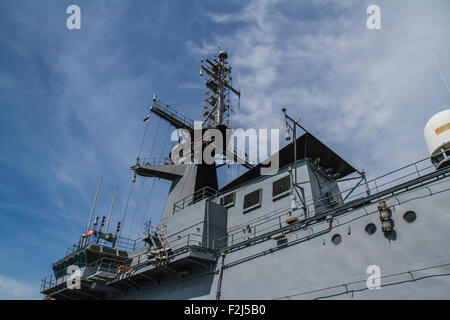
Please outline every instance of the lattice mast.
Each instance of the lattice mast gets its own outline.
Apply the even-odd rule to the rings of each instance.
[[[168,122],[176,128],[187,130],[191,136],[191,155],[194,155],[194,148],[204,148],[208,143],[203,141],[201,145],[195,145],[194,136],[194,130],[214,128],[222,131],[223,139],[221,146],[226,148],[222,151],[225,156],[233,159],[247,168],[252,168],[253,164],[249,160],[247,154],[233,150],[227,150],[227,135],[229,134],[226,129],[231,128],[230,120],[233,110],[231,100],[232,93],[236,95],[238,99],[238,107],[239,109],[241,91],[234,89],[232,85],[231,66],[227,63],[228,54],[219,47],[217,53],[217,57],[210,59],[201,59],[202,64],[200,72],[201,77],[204,71],[207,75],[206,85],[206,96],[202,122],[200,129],[194,122],[172,108],[167,104],[162,103],[155,94],[153,98],[153,103],[149,110]],[[133,170],[140,166],[140,160],[138,156],[136,165]],[[148,121],[149,115],[143,120]]]
[[[232,87],[232,79],[231,72],[232,68],[228,64],[227,60],[228,56],[227,52],[218,47],[217,58],[213,58],[213,61],[206,59],[201,59],[201,64],[200,75],[203,76],[203,71],[207,74],[206,87],[206,94],[202,126],[215,127],[223,125],[230,128],[230,122],[232,110],[231,97],[231,93],[235,93],[240,101],[240,92]]]

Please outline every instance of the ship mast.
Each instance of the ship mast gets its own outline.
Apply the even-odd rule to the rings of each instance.
[[[202,127],[206,124],[211,127],[217,127],[223,125],[230,127],[230,113],[232,112],[232,108],[230,98],[232,92],[240,99],[240,92],[232,87],[231,67],[228,64],[227,60],[228,56],[227,52],[218,48],[218,52],[217,59],[213,58],[213,62],[206,58],[205,60],[207,64],[205,66],[203,58],[202,61],[200,75],[202,76],[202,71],[205,71],[208,77],[205,84],[207,89],[206,94],[204,110],[203,114],[204,118],[202,123]]]
[[[254,166],[249,160],[247,154],[240,154],[235,150],[227,150],[227,129],[231,129],[230,126],[231,114],[233,110],[231,102],[231,95],[235,94],[240,102],[241,93],[232,86],[231,66],[228,63],[228,53],[219,47],[217,56],[211,59],[201,59],[201,64],[200,75],[202,76],[204,71],[207,75],[207,79],[205,83],[206,89],[206,95],[202,121],[200,127],[194,126],[194,121],[171,108],[169,104],[164,104],[158,99],[156,93],[153,97],[153,102],[150,108],[150,112],[155,114],[169,123],[177,129],[181,129],[186,130],[193,139],[195,130],[219,129],[222,133],[224,138],[223,145],[224,146],[223,155],[228,158],[231,158],[249,169]],[[204,148],[205,145],[199,146],[195,146],[195,141],[191,139],[192,156],[196,148]],[[140,160],[138,157],[136,166],[140,166]],[[144,119],[148,120],[148,116]]]

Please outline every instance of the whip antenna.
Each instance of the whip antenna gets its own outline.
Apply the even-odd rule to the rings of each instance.
[[[436,66],[445,85],[449,93],[450,91],[450,90],[446,80],[443,74],[439,65],[435,56],[434,55],[432,50],[430,50],[432,56]]]

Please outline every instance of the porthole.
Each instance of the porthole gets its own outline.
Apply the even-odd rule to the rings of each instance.
[[[332,240],[331,238],[333,244],[338,245],[341,243],[342,239],[341,235],[339,234],[335,234],[332,238]]]
[[[377,229],[375,224],[371,223],[370,223],[366,225],[365,230],[369,235],[371,235],[375,233]]]
[[[407,211],[403,216],[403,218],[406,222],[411,223],[415,221],[417,217],[416,213],[413,211]]]

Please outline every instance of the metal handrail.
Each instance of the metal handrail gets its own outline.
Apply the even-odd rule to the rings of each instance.
[[[88,245],[93,244],[109,247],[115,249],[123,250],[128,251],[132,251],[136,248],[136,244],[137,240],[133,240],[128,238],[117,236],[114,246],[108,242],[103,242],[103,240],[97,237],[95,233],[90,236],[86,237],[81,236],[79,241],[67,249],[65,255],[63,259],[80,250],[87,247]]]
[[[215,252],[214,248],[208,248],[203,241],[203,236],[198,234],[191,233],[183,236],[170,244],[172,244],[170,254],[171,258],[177,256],[181,254],[187,250],[195,248],[197,250],[202,250],[213,251]],[[147,258],[147,252],[141,254],[129,259],[130,267],[132,270],[137,268],[151,264]],[[132,264],[133,260],[136,262]],[[184,241],[181,239],[185,239]]]
[[[427,157],[385,174],[363,183],[356,188],[362,190],[349,197],[347,203],[354,201],[359,198],[367,196],[367,192],[375,191],[375,193],[388,189],[389,185],[396,184],[402,179],[407,179],[414,175],[421,177],[434,171],[434,165],[428,165],[430,159]],[[235,244],[242,240],[244,241],[256,236],[256,231],[260,232],[280,227],[282,223],[281,218],[290,214],[291,213],[290,206],[285,207],[273,211],[266,216],[258,217],[258,220],[264,220],[257,223],[247,222],[244,224],[236,226],[234,231],[229,233],[224,237],[216,239],[216,243],[220,241]],[[314,208],[332,196],[338,196],[342,198],[344,193],[352,191],[355,187],[352,187],[345,190],[316,200],[312,199],[306,201],[306,206],[307,212],[312,208]],[[252,232],[250,233],[244,233],[242,229],[245,225],[250,225]],[[413,171],[411,172],[404,173],[399,177],[392,177],[397,174],[406,170]],[[426,161],[427,166],[419,169],[418,165],[421,164],[423,165]],[[383,179],[387,179],[389,181],[383,181]],[[341,202],[341,205],[345,204]]]
[[[192,128],[194,127],[194,121],[191,119],[185,116],[179,112],[174,109],[170,107],[170,104],[164,104],[162,101],[158,100],[152,105],[152,108],[162,110],[174,118]]]
[[[100,271],[112,273],[119,275],[118,271],[121,266],[134,267],[143,263],[147,263],[147,258],[146,260],[147,253],[143,253],[138,256],[124,260],[113,259],[104,257],[89,264],[84,263],[82,264],[77,264],[80,268],[84,267],[85,269],[83,273],[82,279],[85,279]],[[172,248],[172,252],[176,252],[181,250],[184,248],[194,247],[207,249],[203,241],[203,236],[197,234],[191,233],[183,236],[179,239],[177,239],[177,243]],[[41,281],[41,292],[61,284],[65,283],[70,275],[64,272],[60,277],[55,277],[54,274],[44,277]],[[137,260],[137,264],[132,265],[133,260]]]
[[[113,259],[111,258],[103,257],[91,263],[77,263],[73,264],[81,268],[84,268],[82,279],[85,279],[99,271],[112,273],[117,274],[118,270],[120,266],[128,266],[132,263],[132,258],[124,260]],[[41,292],[61,284],[65,283],[70,275],[67,273],[62,273],[61,271],[60,276],[56,276],[53,274],[48,275],[41,280]]]
[[[173,213],[175,214],[177,211],[182,210],[186,207],[198,202],[204,199],[217,198],[221,193],[218,191],[212,188],[208,187],[205,187],[193,193],[178,201],[173,204]]]
[[[150,165],[164,165],[173,164],[172,160],[170,158],[166,157],[149,157],[147,158],[137,158],[137,166]]]

